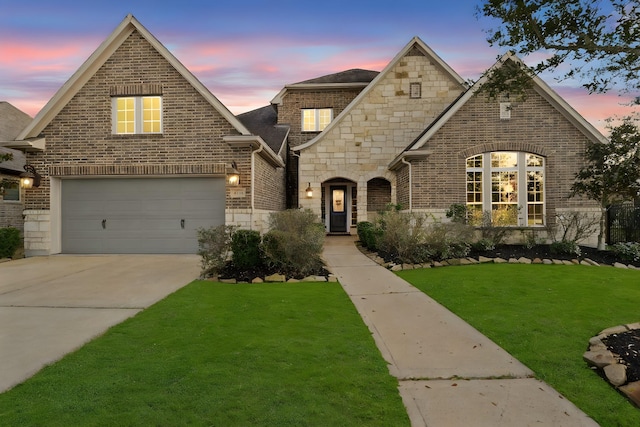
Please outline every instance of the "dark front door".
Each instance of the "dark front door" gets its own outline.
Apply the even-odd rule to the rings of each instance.
[[[330,232],[337,232],[335,233],[347,232],[347,186],[330,186]]]

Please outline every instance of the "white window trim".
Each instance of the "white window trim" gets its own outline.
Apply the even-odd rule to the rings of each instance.
[[[320,111],[329,111],[330,115],[329,124],[333,119],[333,108],[302,108],[301,111],[301,132],[320,132],[325,129],[320,129]],[[305,129],[304,114],[305,111],[314,111],[314,129]]]
[[[112,134],[117,135],[126,135],[149,134],[163,134],[163,97],[156,95],[150,96],[126,96],[112,97]],[[159,98],[160,102],[160,132],[143,132],[143,99],[148,97]],[[117,105],[118,99],[122,99],[125,98],[130,98],[134,99],[134,133],[119,133],[117,130],[118,123],[117,116],[118,110]]]
[[[544,227],[546,222],[546,210],[547,206],[546,191],[546,160],[543,156],[543,166],[539,167],[526,166],[526,155],[531,153],[516,151],[509,151],[517,154],[518,194],[518,200],[517,204],[519,211],[517,224],[512,227]],[[543,219],[543,224],[531,225],[528,224],[528,205],[527,174],[528,171],[541,171],[543,174],[543,189],[542,193]],[[482,153],[482,168],[473,168],[465,167],[465,178],[467,171],[482,171],[482,210],[485,212],[492,212],[492,189],[491,172],[510,171],[514,168],[491,168],[491,152]],[[465,201],[466,199],[466,177],[465,179]]]
[[[422,84],[419,82],[412,82],[411,84],[410,82],[410,87],[409,91],[410,99],[420,99],[422,94]]]

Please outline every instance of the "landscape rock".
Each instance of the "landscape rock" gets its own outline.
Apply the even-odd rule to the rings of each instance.
[[[603,368],[608,365],[616,363],[616,360],[611,352],[607,350],[602,350],[600,351],[588,351],[583,354],[583,358],[589,365],[595,366],[599,368]]]
[[[232,284],[236,284],[237,282],[238,281],[234,278],[230,279],[219,279],[219,282],[223,283]]]
[[[287,283],[300,283],[300,280],[293,278],[291,278],[287,280]]]
[[[494,259],[492,258],[485,257],[480,255],[478,259],[479,263],[490,263],[494,262]]]
[[[543,264],[543,263],[542,259],[538,258],[536,258],[531,262],[534,264]]]
[[[607,335],[623,333],[628,331],[627,327],[623,325],[619,325],[602,330],[598,335],[607,336]]]
[[[531,259],[525,257],[521,257],[518,259],[518,263],[523,264],[530,264],[532,263]]]
[[[390,270],[395,272],[397,271],[401,271],[402,269],[402,265],[398,264],[394,264],[396,265],[391,266]]]
[[[594,266],[600,266],[599,263],[588,258],[587,258],[583,261],[585,261],[590,264]]]
[[[518,259],[514,258],[509,258],[508,263],[511,264],[519,264]]]
[[[615,364],[608,365],[604,367],[604,372],[606,377],[612,385],[616,386],[621,386],[627,382],[626,366],[617,363]]]
[[[615,268],[628,269],[627,265],[617,262],[616,261],[613,265]]]
[[[499,263],[497,264],[506,263],[508,262],[504,259],[499,257],[494,259],[494,263]]]
[[[552,259],[552,263],[555,265],[562,265],[564,264],[562,260],[554,259]]]
[[[630,383],[619,388],[619,390],[625,394],[636,406],[640,407],[640,381],[635,381],[637,382]]]
[[[336,276],[332,274],[330,274],[327,279],[329,283],[330,282],[338,282],[338,280],[337,276]]]
[[[257,277],[255,278],[250,282],[255,284],[258,283],[264,283],[264,280],[262,279],[263,278]]]
[[[563,260],[562,263],[562,264],[567,265],[574,265],[572,261],[567,260]]]
[[[264,279],[265,282],[284,282],[286,281],[286,277],[285,276],[281,274],[276,273],[269,276],[266,276]]]
[[[553,263],[553,261],[549,259],[543,259],[543,264],[548,265],[554,264]]]

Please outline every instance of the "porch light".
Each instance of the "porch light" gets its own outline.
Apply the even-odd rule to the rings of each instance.
[[[41,175],[37,173],[37,172],[33,166],[29,164],[24,165],[25,172],[20,175],[20,184],[22,188],[29,189],[33,187],[40,187]]]
[[[312,198],[313,196],[313,191],[310,185],[310,181],[308,184],[308,186],[305,191],[307,199],[308,198]]]
[[[239,179],[240,175],[238,170],[237,169],[237,165],[235,161],[233,161],[230,167],[228,167],[226,172],[227,174],[227,180],[229,185],[236,186],[239,184]]]

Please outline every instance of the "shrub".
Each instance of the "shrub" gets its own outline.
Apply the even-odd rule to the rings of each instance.
[[[620,257],[625,260],[635,262],[640,261],[640,243],[632,242],[627,242],[625,243],[617,243],[612,246],[611,249],[612,252]]]
[[[496,246],[493,240],[483,238],[472,244],[471,246],[474,250],[481,251],[490,251],[495,250]]]
[[[11,227],[7,227],[5,228],[0,228],[0,258],[11,258],[14,254],[21,244],[20,232],[17,228]]]
[[[265,256],[265,262],[271,266],[282,270],[282,272],[299,276],[305,276],[318,270],[323,264],[321,257],[325,234],[325,226],[317,222],[317,217],[312,211],[308,210],[289,210],[272,213],[270,217],[270,224],[271,230],[263,236],[262,249]]]
[[[199,247],[198,254],[202,257],[201,262],[201,278],[217,275],[224,267],[229,256],[231,245],[231,236],[234,228],[230,226],[220,225],[220,226],[208,228],[200,228],[197,230]]]
[[[581,253],[580,247],[578,245],[575,241],[568,241],[564,240],[562,241],[556,241],[551,243],[549,249],[552,254],[561,254],[574,255],[579,256]]]
[[[425,239],[432,257],[435,259],[440,260],[451,258],[460,258],[465,257],[469,254],[471,247],[470,242],[472,241],[474,231],[473,227],[456,222],[452,222],[446,223],[436,222],[429,227]]]
[[[232,234],[231,239],[232,262],[237,268],[244,269],[259,266],[261,263],[261,253],[260,248],[261,240],[261,236],[258,231],[252,230],[239,229]]]
[[[359,239],[362,245],[366,248],[373,251],[377,250],[377,239],[383,232],[372,223],[367,221],[357,223],[357,231]]]
[[[405,213],[394,210],[387,210],[378,218],[380,233],[376,240],[376,245],[379,251],[386,257],[402,263],[412,263],[423,262],[429,254],[428,248],[424,246],[425,236],[425,228],[426,216],[413,213]]]
[[[452,222],[455,222],[465,224],[468,222],[468,217],[469,213],[466,205],[462,204],[452,204],[449,208],[446,213],[446,217],[451,219]]]

